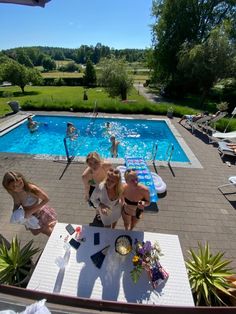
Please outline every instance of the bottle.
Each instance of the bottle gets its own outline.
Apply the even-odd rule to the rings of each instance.
[[[144,210],[140,208],[137,208],[136,211],[136,218],[139,219],[140,219],[140,217],[142,213]],[[143,201],[139,201],[138,204],[138,206],[143,206]]]

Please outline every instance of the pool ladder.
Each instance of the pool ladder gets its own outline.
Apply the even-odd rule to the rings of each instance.
[[[170,163],[174,150],[174,145],[171,143],[170,143],[167,149],[166,154],[166,160],[169,164]],[[158,149],[158,143],[156,142],[157,143],[153,143],[152,154],[152,160],[154,164],[156,157]]]
[[[170,163],[174,150],[174,145],[171,143],[170,143],[166,152],[166,157],[168,164]]]

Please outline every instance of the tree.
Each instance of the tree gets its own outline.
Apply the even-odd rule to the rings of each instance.
[[[158,78],[160,81],[165,83],[179,78],[178,73],[178,56],[183,44],[188,44],[192,46],[201,44],[207,40],[210,35],[211,31],[220,25],[226,20],[232,23],[235,21],[236,8],[235,1],[229,0],[224,1],[208,0],[153,0],[152,13],[157,22],[153,26],[153,42],[154,46],[153,61],[154,76]]]
[[[33,64],[30,58],[27,54],[25,50],[23,49],[18,49],[16,55],[16,61],[23,65],[28,66],[26,67],[31,67],[32,69],[33,65]]]
[[[68,62],[68,63],[64,65],[59,68],[59,71],[66,72],[74,72],[79,70],[79,68],[77,64],[73,61],[72,62]]]
[[[179,60],[178,67],[179,75],[181,75],[183,81],[187,81],[188,83],[196,86],[197,90],[201,93],[203,102],[209,91],[218,80],[234,75],[232,71],[234,60],[234,54],[233,47],[231,46],[228,34],[225,32],[223,27],[219,27],[212,31],[207,40],[201,44],[195,45],[193,47],[183,46],[183,47],[179,54]]]
[[[96,76],[96,72],[93,64],[90,59],[88,59],[86,65],[84,77],[83,78],[85,87],[86,86],[90,86],[96,84],[96,80],[97,80]]]
[[[42,61],[42,65],[45,71],[50,71],[56,69],[56,64],[54,60],[47,56],[45,57],[44,57]]]
[[[41,76],[39,72],[37,70],[25,67],[26,66],[22,65],[15,61],[12,60],[5,63],[1,64],[1,71],[2,79],[10,82],[14,85],[16,85],[20,87],[22,91],[23,94],[24,92],[25,85],[31,82],[33,83],[37,83],[41,80]]]
[[[99,79],[100,85],[104,86],[111,97],[115,97],[117,96],[121,97],[122,101],[127,99],[127,95],[129,91],[132,87],[132,80],[128,75],[126,68],[126,64],[124,60],[122,59],[118,59],[112,58],[110,59],[104,59],[100,62],[99,66],[101,69],[101,71]]]

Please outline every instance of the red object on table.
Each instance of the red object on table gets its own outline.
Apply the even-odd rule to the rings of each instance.
[[[81,227],[79,226],[77,226],[75,230],[77,234],[78,232],[78,235],[81,231]]]

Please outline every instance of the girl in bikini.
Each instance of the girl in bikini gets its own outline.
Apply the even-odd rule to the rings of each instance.
[[[136,225],[141,217],[145,207],[150,206],[150,196],[149,189],[145,185],[138,183],[138,179],[137,174],[133,169],[127,169],[124,174],[125,180],[126,182],[123,187],[122,204],[123,205],[122,210],[122,217],[124,221],[124,225],[126,230],[132,230]]]
[[[49,201],[48,195],[36,185],[27,181],[21,173],[12,171],[5,173],[2,183],[3,186],[12,197],[14,202],[13,211],[17,209],[21,206],[23,207],[26,219],[33,215],[37,218],[40,228],[36,229],[28,229],[35,235],[41,233],[50,236],[55,225],[57,221],[55,210],[51,207],[47,205]]]
[[[84,185],[85,193],[85,199],[89,204],[91,206],[95,207],[91,201],[90,198],[96,186],[97,185],[106,179],[108,169],[110,169],[112,164],[103,162],[101,158],[98,153],[94,152],[92,152],[88,154],[86,158],[86,162],[88,166],[85,170],[82,175],[82,180]],[[97,212],[97,217],[99,220],[99,212]]]

